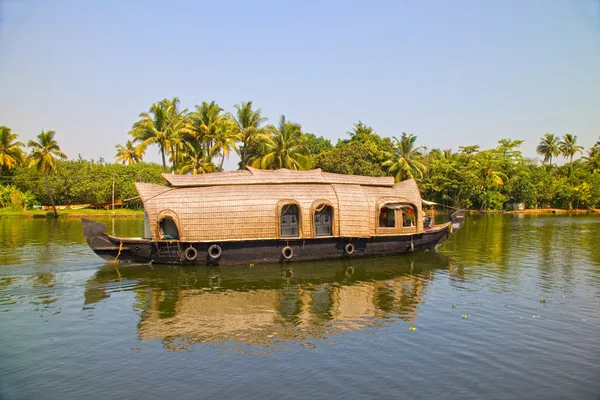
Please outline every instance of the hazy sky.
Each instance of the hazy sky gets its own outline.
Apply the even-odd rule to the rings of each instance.
[[[125,144],[132,124],[154,101],[177,95],[188,110],[202,101],[215,101],[228,112],[240,101],[252,100],[274,124],[282,113],[308,131],[329,138],[335,144],[360,119],[383,136],[401,135],[401,131],[418,135],[418,144],[441,149],[476,144],[486,148],[494,147],[500,138],[526,139],[522,149],[531,158],[543,133],[576,134],[579,143],[589,148],[600,136],[600,2],[592,0],[446,1],[334,2],[322,1],[219,1],[0,0],[0,124],[12,128],[24,142],[35,137],[43,128],[57,131],[56,139],[69,157],[114,159],[116,144]],[[158,161],[157,148],[148,148],[148,159]]]

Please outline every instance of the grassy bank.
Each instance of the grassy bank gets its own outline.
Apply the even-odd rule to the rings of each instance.
[[[63,218],[99,217],[143,217],[143,210],[120,209],[112,210],[81,209],[79,210],[58,210],[58,217]],[[0,208],[0,218],[54,218],[54,213],[51,211],[29,210],[23,211],[18,211],[8,208]]]
[[[581,214],[600,213],[600,209],[570,209],[548,208],[542,209],[536,209],[514,210],[483,211],[475,210],[468,210],[468,214],[497,214],[501,213],[514,214]]]

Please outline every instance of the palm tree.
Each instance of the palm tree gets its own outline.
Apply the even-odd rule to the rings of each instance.
[[[54,200],[50,191],[48,179],[48,174],[56,172],[56,162],[55,158],[66,159],[67,157],[60,149],[56,141],[54,140],[55,132],[51,130],[43,131],[37,136],[38,142],[31,140],[27,143],[31,150],[29,157],[30,159],[30,167],[35,165],[38,171],[42,172],[44,176],[46,191],[53,207],[54,215],[56,217],[58,216]]]
[[[592,173],[600,173],[600,140],[595,143],[595,144],[588,152],[588,157],[583,157],[586,161],[586,165],[591,169]]]
[[[241,166],[245,166],[248,162],[247,149],[249,145],[256,142],[264,132],[260,127],[268,119],[261,116],[262,111],[260,108],[256,110],[252,110],[252,101],[244,102],[234,106],[236,109],[236,115],[234,116],[230,114],[231,118],[235,121],[241,134],[240,140],[242,143]]]
[[[539,144],[537,147],[537,153],[545,157],[544,158],[543,163],[549,162],[549,165],[552,165],[552,157],[556,157],[561,153],[560,146],[559,138],[554,134],[546,133],[541,139]]]
[[[150,107],[149,112],[140,114],[141,119],[134,124],[132,129],[129,133],[134,137],[134,142],[140,142],[144,147],[150,144],[157,144],[162,157],[163,171],[167,172],[165,152],[170,152],[173,159],[176,146],[181,134],[185,129],[185,120],[184,116],[188,110],[179,111],[179,99],[175,96],[172,100],[164,99],[154,104]]]
[[[403,132],[399,140],[393,136],[394,148],[393,153],[387,153],[388,160],[382,163],[382,166],[388,168],[388,174],[394,176],[395,182],[399,182],[403,180],[417,177],[422,178],[427,169],[424,163],[419,160],[422,155],[421,151],[424,150],[424,146],[415,147],[417,136],[411,134],[407,134]]]
[[[204,102],[200,105],[196,105],[196,110],[192,112],[188,115],[188,121],[186,129],[185,140],[188,141],[197,141],[203,145],[205,150],[205,155],[210,155],[216,134],[217,126],[218,122],[225,116],[220,113],[224,110],[213,101],[210,103]]]
[[[236,142],[240,141],[241,134],[238,126],[233,119],[229,117],[225,117],[220,119],[216,124],[214,141],[211,155],[221,154],[221,159],[219,167],[219,170],[222,171],[225,158],[229,156],[231,150],[233,150],[239,154],[239,150]]]
[[[472,160],[476,174],[480,178],[481,188],[483,193],[480,211],[484,210],[486,206],[487,193],[488,189],[491,185],[502,186],[508,181],[508,176],[504,173],[500,171],[501,160],[500,160],[494,155],[493,150],[487,150],[478,153]]]
[[[352,139],[356,139],[363,136],[368,136],[373,134],[375,130],[371,127],[366,125],[359,120],[358,124],[354,124],[353,130],[346,133],[351,136]]]
[[[178,173],[183,174],[191,173],[192,174],[201,174],[214,172],[216,168],[212,162],[211,157],[206,155],[203,146],[198,142],[183,142],[183,150],[180,154],[180,159],[178,163],[179,167]]]
[[[22,147],[24,147],[24,143],[16,141],[18,134],[12,133],[10,128],[4,126],[0,126],[0,170],[10,170],[23,163],[24,161],[24,153]]]
[[[296,170],[304,170],[310,168],[310,161],[309,150],[306,144],[306,140],[302,133],[300,124],[295,123],[286,120],[283,114],[280,119],[278,127],[271,125],[266,127],[267,136],[260,143],[260,151],[261,155],[255,158],[252,163],[252,167],[264,169],[273,169],[284,168]]]
[[[567,133],[563,136],[563,140],[559,143],[559,147],[561,152],[564,157],[569,157],[569,162],[572,163],[573,156],[578,152],[582,154],[583,146],[576,145],[577,136],[572,135]]]
[[[115,159],[116,162],[121,162],[130,165],[142,161],[143,154],[145,151],[145,146],[142,144],[135,146],[132,141],[128,140],[125,146],[120,145],[116,145],[117,153]]]

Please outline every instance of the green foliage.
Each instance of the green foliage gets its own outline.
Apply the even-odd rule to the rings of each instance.
[[[268,125],[265,129],[266,134],[262,138],[258,140],[258,153],[252,161],[251,165],[256,168],[267,169],[275,169],[284,168],[296,170],[305,170],[310,168],[311,161],[309,155],[309,151],[306,145],[306,138],[301,129],[301,125],[287,120],[283,114],[277,127],[273,125]]]
[[[306,141],[306,145],[311,155],[315,156],[323,152],[329,151],[334,148],[330,140],[325,138],[322,136],[318,137],[314,134],[310,133],[305,134]]]
[[[186,125],[186,121],[185,117],[187,110],[179,111],[179,99],[176,97],[170,100],[166,98],[152,105],[148,112],[139,113],[140,120],[134,123],[132,129],[129,133],[133,136],[134,140],[142,145],[142,152],[149,145],[158,145],[162,160],[164,172],[167,172],[166,161],[166,155],[170,154],[173,162],[176,163],[176,151],[180,136],[185,131]]]
[[[25,157],[23,149],[24,145],[22,142],[16,141],[18,134],[12,133],[10,128],[4,126],[0,126],[0,173],[4,173],[13,169],[18,166],[23,164],[25,160]]]
[[[385,153],[387,160],[381,165],[387,169],[390,175],[394,176],[396,182],[412,178],[417,178],[422,179],[427,169],[426,165],[421,161],[423,146],[416,147],[415,144],[417,137],[411,134],[407,134],[403,132],[400,139],[393,137],[394,142],[393,151]]]
[[[383,152],[378,149],[372,142],[365,143],[361,143],[357,141],[342,142],[340,141],[335,148],[317,155],[314,159],[314,168],[320,168],[326,172],[340,173],[343,174],[373,176],[384,176],[386,175],[381,166],[381,162],[383,157]]]
[[[112,193],[113,175],[115,184],[115,200],[123,200],[133,198],[138,196],[134,183],[141,182],[164,184],[165,182],[161,175],[163,169],[159,164],[137,163],[130,165],[108,164],[80,159],[71,161],[56,161],[56,173],[48,177],[48,183],[58,205],[99,203],[112,201]],[[21,167],[16,169],[13,179],[14,184],[19,190],[31,193],[39,203],[46,205],[51,202],[45,188],[43,174],[35,169]],[[135,208],[141,205],[139,201],[134,201],[127,204],[130,208]]]
[[[15,211],[23,211],[31,208],[35,202],[35,198],[34,194],[28,191],[23,192],[14,185],[4,185],[0,187],[0,208],[9,208]]]

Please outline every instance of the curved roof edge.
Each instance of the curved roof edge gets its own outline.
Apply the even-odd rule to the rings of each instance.
[[[155,184],[145,183],[139,182],[135,182],[135,186],[137,190],[140,195],[142,202],[145,203],[153,198],[173,189],[173,188],[167,186]]]
[[[263,170],[257,169],[247,166],[245,170],[240,170],[228,172],[221,172],[197,175],[185,175],[163,174],[163,176],[172,187],[188,187],[211,186],[238,185],[269,184],[298,184],[302,183],[319,184],[348,184],[368,186],[373,186],[394,187],[394,177],[371,177],[356,175],[350,175],[322,172],[320,168],[307,171],[298,171],[285,169],[271,170]]]

